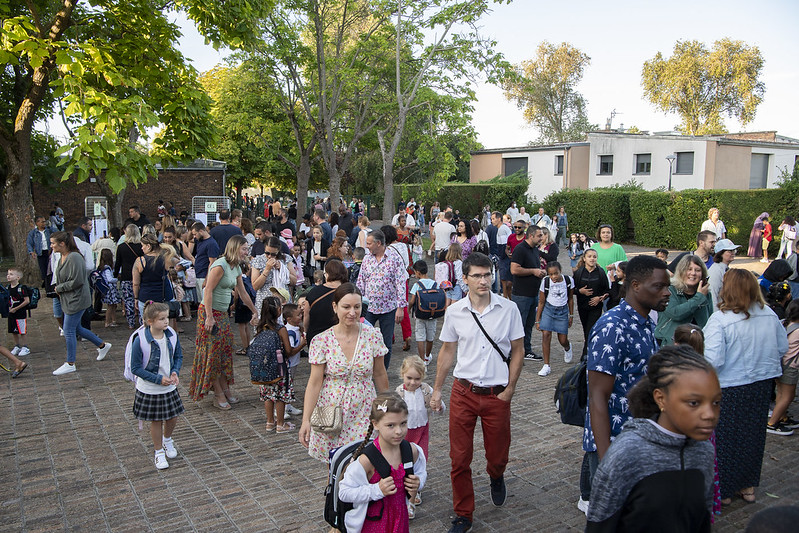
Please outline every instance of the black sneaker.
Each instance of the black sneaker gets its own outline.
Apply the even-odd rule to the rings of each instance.
[[[491,497],[493,505],[498,507],[503,506],[505,502],[507,497],[507,493],[503,475],[496,479],[491,479],[490,485],[490,489]]]
[[[794,433],[793,429],[790,429],[781,423],[777,423],[776,425],[767,424],[766,431],[768,433],[777,435],[788,436],[792,435]]]
[[[788,429],[795,429],[799,428],[799,422],[790,417],[791,416],[786,415],[780,419],[779,424],[783,426]]]
[[[527,354],[524,357],[525,360],[534,361],[539,361],[544,359],[541,355],[535,353],[535,352],[531,352]]]
[[[452,523],[452,527],[448,531],[448,533],[464,533],[470,530],[472,526],[472,522],[468,519],[459,515]]]

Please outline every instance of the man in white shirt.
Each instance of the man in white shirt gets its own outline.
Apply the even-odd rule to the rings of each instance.
[[[719,210],[715,207],[711,207],[708,212],[708,219],[704,221],[699,231],[711,231],[715,233],[718,240],[726,238],[726,228],[723,221],[719,220]]]
[[[521,207],[520,210],[517,220],[521,220],[523,221],[528,225],[530,225],[531,221],[530,215],[526,212],[525,207]],[[516,221],[515,219],[514,222]]]
[[[441,251],[449,248],[452,234],[456,232],[456,228],[451,223],[454,214],[450,211],[446,211],[444,214],[444,220],[434,225],[432,236],[432,242],[436,254],[435,259],[435,263],[439,262],[439,255]]]
[[[511,220],[511,223],[515,222],[518,218],[519,214],[519,210],[517,209],[517,205],[515,201],[514,201],[508,209],[507,208],[506,214],[510,216]]]
[[[523,327],[518,307],[512,302],[491,292],[492,263],[488,257],[479,253],[472,253],[463,261],[463,277],[469,289],[468,296],[456,302],[447,309],[440,336],[443,343],[439,353],[434,391],[431,398],[431,408],[437,411],[442,409],[441,397],[447,374],[455,361],[453,389],[450,398],[450,412],[449,428],[453,505],[456,516],[449,533],[462,533],[470,529],[475,505],[471,469],[474,444],[474,430],[478,416],[481,420],[492,504],[502,506],[506,498],[504,474],[508,459],[511,438],[510,427],[510,404],[523,364]]]
[[[406,219],[406,226],[409,228],[416,228],[415,218],[410,214],[405,213],[405,210],[403,210],[399,213],[395,214],[392,220],[391,225],[396,227],[399,226],[399,217],[403,215]]]

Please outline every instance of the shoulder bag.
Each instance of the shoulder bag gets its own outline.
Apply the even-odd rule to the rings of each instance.
[[[510,364],[510,357],[506,357],[505,355],[499,347],[487,332],[483,326],[477,315],[474,311],[470,311],[470,312],[481,331],[497,352],[505,363],[509,366]]]

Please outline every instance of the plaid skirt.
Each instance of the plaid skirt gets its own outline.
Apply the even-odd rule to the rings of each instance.
[[[162,421],[169,420],[178,416],[184,412],[184,407],[178,391],[179,390],[175,389],[170,392],[162,394],[145,394],[136,389],[133,408],[133,414],[138,420],[149,421]]]

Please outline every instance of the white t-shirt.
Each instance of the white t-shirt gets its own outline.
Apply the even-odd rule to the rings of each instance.
[[[416,224],[413,216],[409,214],[406,214],[406,227],[411,228],[415,228]],[[396,214],[392,219],[391,225],[395,226],[399,226],[399,214]]]
[[[451,223],[443,221],[436,224],[433,229],[433,233],[435,237],[435,250],[439,251],[448,249],[450,243],[451,235],[457,231]]]
[[[552,282],[550,277],[543,279],[541,283],[540,291],[543,295],[545,292],[545,285],[547,285],[548,291],[546,291],[546,303],[556,307],[562,307],[568,304],[568,289],[574,290],[575,285],[572,277],[566,276],[562,276],[563,279],[559,282]]]
[[[394,390],[402,396],[408,408],[408,418],[407,425],[408,429],[414,429],[426,426],[429,422],[428,413],[428,409],[424,398],[432,395],[432,388],[426,383],[422,383],[421,386],[412,392],[404,389],[404,385],[400,385]]]
[[[712,231],[717,234],[717,239],[721,239],[726,232],[726,228],[723,222],[720,219],[715,225],[709,218],[703,222],[700,231]]]
[[[155,339],[158,345],[160,352],[159,366],[157,374],[168,377],[170,376],[171,366],[167,344],[168,340],[165,333],[161,339]],[[144,394],[155,395],[166,394],[176,389],[175,385],[165,386],[153,383],[144,379],[138,378],[136,381],[136,389]],[[145,342],[143,335],[140,335],[140,342]]]
[[[287,331],[290,344],[293,349],[298,346],[300,342],[301,336],[300,326],[293,326],[290,324],[286,324],[285,327]],[[288,366],[291,368],[298,366],[300,362],[300,350],[295,355],[291,356],[288,360]]]
[[[496,239],[498,244],[503,246],[507,244],[508,239],[511,235],[513,230],[504,223],[499,226],[497,233]]]

